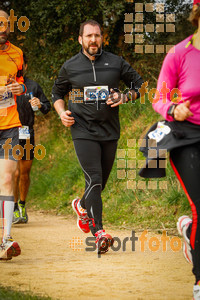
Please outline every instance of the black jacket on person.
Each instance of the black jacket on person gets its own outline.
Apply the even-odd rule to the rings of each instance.
[[[182,121],[175,121],[171,122],[164,120],[161,123],[169,129],[167,133],[163,131],[162,138],[156,142],[157,139],[149,138],[149,134],[156,131],[158,123],[153,124],[145,136],[140,150],[146,158],[144,166],[140,169],[139,174],[141,177],[148,178],[159,178],[167,176],[165,170],[167,165],[161,161],[166,161],[166,155],[167,151],[169,152],[174,149],[193,144],[200,142],[200,126],[196,124],[186,121],[188,120]]]
[[[136,91],[139,97],[138,89],[142,86],[143,81],[139,74],[122,58],[109,52],[102,51],[100,55],[96,57],[95,61],[92,61],[80,51],[77,55],[66,61],[61,68],[57,79],[54,84],[52,92],[52,100],[54,104],[59,99],[63,99],[71,91],[75,89],[79,90],[83,92],[84,87],[93,86],[108,86],[109,90],[112,88],[117,88],[118,90],[120,79],[131,89]],[[89,104],[83,101],[83,95],[79,95],[79,99],[81,103],[77,103],[77,101],[69,100],[68,108],[72,113],[72,115],[75,119],[75,124],[71,127],[72,139],[82,138],[102,141],[119,139],[120,133],[119,114],[118,116],[119,106],[112,108],[103,101],[98,107],[97,103],[91,103]]]
[[[41,106],[40,110],[43,114],[47,114],[50,110],[51,109],[51,105],[49,101],[46,97],[42,89],[38,83],[32,80],[25,76],[24,78],[24,82],[27,88],[27,90],[25,94],[18,96],[17,97],[17,109],[19,114],[19,118],[22,125],[27,126],[31,129],[33,129],[34,121],[34,112],[29,102],[30,98],[30,94],[28,93],[32,92],[33,93],[33,97],[37,97],[40,101],[42,106]]]

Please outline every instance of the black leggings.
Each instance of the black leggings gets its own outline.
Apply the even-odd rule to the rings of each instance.
[[[192,256],[193,262],[193,273],[196,278],[197,283],[200,279],[200,142],[192,145],[186,146],[172,150],[170,154],[170,158],[171,164],[175,173],[179,180],[190,203],[192,211],[192,224],[188,227],[187,234],[190,239]]]
[[[81,200],[81,206],[87,209],[87,213],[90,220],[89,224],[91,231],[93,235],[99,230],[103,228],[102,221],[102,204],[101,193],[105,187],[107,181],[112,168],[115,157],[117,146],[117,140],[109,141],[102,141],[102,142],[91,140],[77,139],[73,141],[76,153],[80,164],[84,173],[85,179],[85,192]],[[91,221],[94,220],[94,223]]]

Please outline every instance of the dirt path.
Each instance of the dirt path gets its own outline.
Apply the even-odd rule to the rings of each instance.
[[[157,299],[161,300],[166,299],[174,300],[181,299],[192,299],[192,294],[193,276],[191,272],[191,266],[185,262],[181,250],[177,252],[172,251],[168,241],[168,248],[166,252],[162,252],[162,245],[161,240],[159,249],[156,253],[149,250],[152,235],[148,232],[144,253],[140,249],[141,241],[136,241],[136,251],[132,251],[132,242],[128,240],[126,251],[122,252],[122,248],[118,251],[112,250],[98,258],[96,252],[85,252],[85,237],[89,236],[81,233],[76,226],[76,222],[74,218],[68,219],[61,217],[48,215],[37,212],[29,212],[29,223],[25,225],[21,224],[13,226],[12,231],[12,235],[20,244],[23,253],[18,257],[8,262],[0,262],[0,283],[5,286],[12,286],[14,289],[21,290],[31,291],[36,294],[49,296],[55,299],[141,299]],[[121,241],[126,237],[131,237],[131,230],[124,231],[108,230],[112,235],[118,237]],[[83,245],[73,245],[73,241],[81,243],[83,240]],[[71,248],[81,249],[77,252]],[[155,236],[158,240],[162,236]],[[140,237],[141,233],[135,235]],[[120,246],[118,242],[115,246]]]

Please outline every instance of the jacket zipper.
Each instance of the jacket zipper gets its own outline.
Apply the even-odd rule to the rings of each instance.
[[[96,74],[95,70],[94,63],[95,62],[91,61],[93,70],[94,80],[96,83]]]

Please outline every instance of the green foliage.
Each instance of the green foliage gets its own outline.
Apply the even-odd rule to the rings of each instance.
[[[49,300],[52,298],[48,297],[40,297],[35,295],[31,295],[31,293],[19,292],[14,291],[10,288],[1,287],[0,285],[0,299],[5,300]]]
[[[144,79],[149,81],[149,85],[155,85],[164,56],[164,54],[138,54],[134,52],[134,43],[128,45],[124,41],[124,22],[126,13],[131,13],[135,14],[135,3],[129,3],[124,0],[105,0],[97,1],[87,0],[79,0],[75,1],[71,0],[66,1],[62,0],[54,0],[47,2],[40,0],[35,1],[33,0],[12,0],[3,2],[7,4],[10,3],[7,7],[8,11],[12,8],[18,18],[22,16],[28,17],[30,21],[30,27],[25,34],[19,31],[15,21],[15,32],[11,36],[11,40],[25,51],[29,59],[29,72],[33,78],[37,78],[39,82],[42,86],[48,87],[49,93],[60,68],[64,61],[74,55],[81,49],[77,39],[80,25],[80,23],[88,19],[95,19],[102,25],[104,33],[104,49],[123,56],[127,59],[142,76]],[[176,33],[155,33],[144,33],[144,44],[149,44],[172,45],[179,42],[193,32],[194,30],[187,20],[190,10],[190,5],[185,2],[165,0],[165,13],[175,13],[176,23]],[[144,24],[156,24],[156,12],[154,8],[154,13],[143,11],[144,19]],[[155,8],[156,1],[147,1],[153,3]],[[133,20],[133,29],[135,25],[135,20]],[[139,2],[146,4],[145,0]]]
[[[32,184],[30,188],[30,200],[29,202],[32,206],[48,210],[55,210],[58,212],[68,209],[68,206],[71,206],[71,198],[74,193],[82,193],[84,188],[84,181],[82,177],[82,171],[80,170],[73,146],[69,129],[65,128],[57,117],[52,114],[51,119],[48,138],[42,137],[43,143],[46,150],[46,155],[43,160],[39,161],[35,159],[33,164],[32,179]]]

